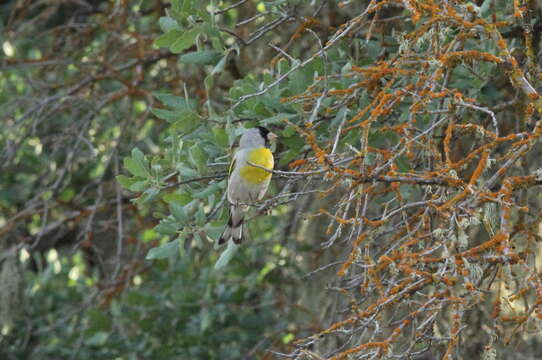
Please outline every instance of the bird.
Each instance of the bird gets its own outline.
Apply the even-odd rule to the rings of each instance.
[[[230,166],[227,190],[227,199],[230,205],[229,210],[229,219],[224,231],[219,239],[218,244],[220,245],[226,242],[231,238],[235,244],[240,244],[243,239],[244,214],[249,205],[261,200],[267,191],[272,175],[271,171],[274,166],[274,160],[273,155],[269,147],[271,141],[278,137],[266,128],[262,126],[256,126],[245,130],[240,139],[238,148],[234,155],[232,162]]]

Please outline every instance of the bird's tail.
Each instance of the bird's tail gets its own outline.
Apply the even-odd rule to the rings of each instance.
[[[218,242],[220,245],[227,242],[231,237],[234,243],[239,244],[242,242],[243,232],[244,212],[242,207],[237,205],[230,205],[230,216],[227,225]]]

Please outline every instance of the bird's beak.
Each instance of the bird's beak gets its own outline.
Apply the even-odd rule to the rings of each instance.
[[[267,135],[268,140],[271,141],[277,139],[277,135],[271,132],[270,131]]]

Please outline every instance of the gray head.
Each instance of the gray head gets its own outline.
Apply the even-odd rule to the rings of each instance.
[[[276,138],[277,136],[264,127],[258,126],[254,128],[246,129],[241,137],[240,142],[240,148],[248,148],[269,147],[269,141]]]

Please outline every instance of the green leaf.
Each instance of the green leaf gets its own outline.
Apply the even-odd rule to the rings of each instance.
[[[99,331],[94,334],[86,339],[85,341],[86,345],[91,346],[100,346],[104,345],[107,340],[109,336],[109,332],[101,331]]]
[[[130,187],[136,180],[130,178],[124,175],[120,175],[116,176],[116,178],[117,181],[121,186],[122,187],[126,189],[129,189]]]
[[[288,137],[283,138],[282,137],[281,142],[285,144],[291,149],[295,150],[299,150],[305,145],[305,141],[296,133],[295,135]]]
[[[153,96],[165,105],[173,109],[178,110],[196,110],[196,102],[193,100],[178,96],[167,93],[153,92]]]
[[[212,20],[210,17],[207,23],[203,24],[202,28],[205,33],[210,41],[213,48],[214,49],[220,52],[223,52],[225,48],[225,45],[222,33],[214,24],[211,24]]]
[[[301,68],[293,72],[290,76],[289,87],[291,91],[295,94],[301,93],[312,83],[313,79],[313,74],[308,66],[307,68]]]
[[[200,333],[204,333],[207,328],[211,325],[212,319],[211,313],[207,307],[203,307],[200,313],[201,314]]]
[[[315,74],[323,74],[323,61],[319,59],[315,59],[304,67],[294,71],[290,77],[289,85],[289,89],[295,94],[303,92],[313,81]]]
[[[180,115],[180,119],[174,125],[175,129],[182,133],[186,133],[190,131],[199,126],[199,122],[200,118],[198,114],[192,111],[183,111]]]
[[[281,75],[289,71],[290,67],[288,60],[281,58],[278,62],[277,67],[278,65],[279,74],[281,74]]]
[[[228,55],[225,56],[223,56],[220,60],[215,66],[211,72],[211,75],[219,74],[220,73],[224,70]]]
[[[182,164],[180,164],[176,167],[182,177],[186,176],[189,177],[196,177],[198,174],[199,173],[195,170],[189,167]]]
[[[222,53],[212,50],[202,50],[204,51],[192,52],[188,53],[181,56],[180,61],[184,63],[197,64],[206,64],[204,65],[212,64],[216,64],[220,59]]]
[[[230,125],[232,124],[227,124],[225,129],[228,136],[228,144],[233,144],[237,136],[236,132],[235,131],[236,128],[232,126]]]
[[[226,129],[216,127],[212,129],[214,137],[216,144],[222,147],[226,147],[229,145],[228,140],[228,136],[225,130]]]
[[[171,219],[166,218],[161,221],[160,222],[157,226],[155,226],[154,230],[161,234],[166,235],[172,235],[176,234],[177,230],[177,227],[175,223],[173,223]]]
[[[195,197],[193,198],[200,199],[205,198],[212,194],[212,193],[216,192],[221,189],[218,183],[214,183],[210,185],[207,188],[202,191],[198,192],[193,195]]]
[[[212,239],[218,239],[223,232],[224,230],[224,226],[223,222],[211,222],[213,223],[208,223],[204,225],[204,229],[208,236]]]
[[[168,203],[174,202],[179,204],[183,206],[186,205],[192,201],[193,199],[191,195],[186,193],[171,193],[163,196],[163,200],[167,202]]]
[[[149,184],[148,180],[143,180],[145,181],[139,181],[132,184],[129,188],[130,191],[135,192],[141,192],[148,188]]]
[[[209,75],[205,77],[204,82],[205,88],[208,90],[212,88],[214,84],[214,79],[212,75]]]
[[[178,111],[174,111],[156,108],[152,108],[151,111],[154,115],[161,119],[165,120],[170,123],[174,123],[176,121],[180,119],[181,115]]]
[[[130,157],[126,157],[124,160],[124,166],[132,175],[144,178],[146,178],[148,174],[145,169],[145,168],[140,166],[139,162],[138,162],[134,159]]]
[[[150,174],[150,172],[148,160],[145,157],[142,151],[135,147],[132,151],[132,157],[136,162],[137,163],[139,168],[143,170],[146,174],[148,177]]]
[[[155,39],[154,44],[155,47],[170,47],[183,33],[182,31],[177,29],[173,29]]]
[[[207,219],[206,220],[205,212],[202,206],[199,206],[195,214],[195,221],[197,226],[200,227],[204,226]]]
[[[146,257],[147,260],[158,259],[162,259],[170,257],[171,255],[176,253],[179,249],[179,242],[176,240],[169,242],[160,246],[150,249]]]
[[[287,128],[283,130],[281,134],[281,138],[284,138],[294,136],[292,135],[297,134],[296,130],[292,127],[287,127]]]
[[[234,243],[233,241],[229,241],[226,250],[222,252],[222,253],[217,261],[214,266],[214,270],[219,270],[225,267],[230,261],[238,250],[239,246]]]
[[[159,193],[160,192],[159,189],[152,187],[144,191],[142,195],[136,200],[137,201],[135,202],[140,204],[148,202],[154,199]]]
[[[188,216],[184,207],[177,203],[173,202],[171,203],[170,204],[170,210],[175,219],[178,223],[179,224],[183,225],[187,222]]]
[[[159,25],[162,31],[165,33],[178,28],[178,24],[177,21],[171,18],[172,17],[160,17],[159,21]]]
[[[58,199],[62,201],[63,202],[70,202],[75,196],[75,189],[70,187],[65,189],[59,194]]]
[[[200,32],[200,30],[196,28],[183,32],[181,36],[177,38],[174,43],[170,47],[170,51],[174,53],[180,53],[194,44]]]
[[[211,37],[211,44],[213,48],[214,49],[221,52],[221,53],[224,52],[225,48],[225,44],[223,39],[221,35],[217,37]],[[236,43],[235,42],[232,46],[232,48],[237,48],[239,45]]]
[[[206,172],[207,166],[207,160],[208,156],[202,148],[200,144],[196,144],[190,148],[189,153],[189,158],[191,163],[196,166],[199,172],[202,173]]]

